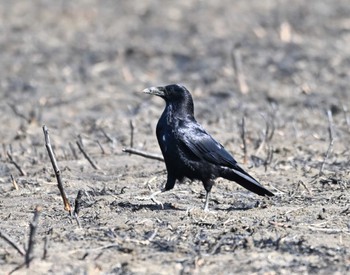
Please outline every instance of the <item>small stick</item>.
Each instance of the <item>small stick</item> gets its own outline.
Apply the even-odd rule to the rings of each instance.
[[[65,160],[67,160],[67,156],[65,148],[63,146],[61,147],[63,155]]]
[[[53,168],[57,181],[58,188],[59,190],[64,203],[64,209],[70,213],[71,215],[71,207],[66,195],[63,185],[60,171],[58,167],[57,162],[52,149],[50,141],[48,129],[47,129],[46,125],[43,125],[43,129],[45,140],[45,145],[52,164]]]
[[[48,251],[49,237],[50,236],[46,235],[44,240],[44,244],[43,253],[42,260],[45,260],[47,257]]]
[[[30,263],[33,258],[33,255],[32,257],[35,241],[35,237],[38,225],[38,221],[42,208],[39,206],[37,206],[35,210],[33,220],[30,224],[30,232],[29,236],[28,247],[25,256],[25,261],[27,268],[29,267]]]
[[[240,50],[240,45],[238,44],[236,44],[233,49],[232,52],[233,67],[235,72],[236,80],[236,81],[241,93],[244,94],[250,93],[249,92],[249,88],[246,81],[245,77],[243,73],[243,64],[241,55]]]
[[[15,162],[10,151],[7,151],[7,155],[10,161],[10,163],[12,163],[17,169],[20,173],[21,176],[26,176],[26,172],[20,167],[20,165]]]
[[[75,149],[72,143],[70,142],[69,141],[69,146],[75,159],[78,159],[78,157]]]
[[[134,126],[133,120],[130,120],[130,148],[133,148],[134,130],[135,127]]]
[[[109,142],[114,143],[115,141],[115,139],[111,137],[111,136],[107,134],[103,128],[100,128],[100,129],[103,134],[107,139]]]
[[[245,123],[245,118],[243,115],[241,123],[241,136],[243,144],[243,146],[244,158],[243,163],[246,164],[248,159],[247,152],[246,134]]]
[[[346,106],[345,105],[341,106],[343,107],[343,110],[347,126],[349,131],[350,131],[350,116],[348,114],[348,110]]]
[[[8,104],[14,113],[16,115],[21,118],[22,118],[28,122],[29,124],[31,120],[30,118],[29,118],[17,109],[17,106],[14,104],[10,103]]]
[[[53,228],[50,228],[47,233],[44,240],[44,244],[43,253],[42,260],[45,260],[47,257],[48,253],[48,249],[50,237],[51,234],[52,236],[52,232]]]
[[[101,150],[102,154],[105,154],[105,151],[102,145],[99,140],[96,140],[96,142],[99,146]]]
[[[19,188],[16,181],[13,176],[14,175],[10,174],[11,180],[13,185],[16,190],[19,190]]]
[[[97,164],[94,163],[94,162],[88,154],[84,149],[83,146],[80,141],[76,141],[76,143],[79,149],[82,153],[84,156],[95,170],[100,170],[100,169]]]
[[[304,187],[306,189],[310,196],[312,196],[312,192],[311,191],[302,180],[301,181],[300,179],[298,183]]]
[[[80,210],[81,203],[81,199],[83,195],[83,191],[81,190],[79,190],[77,196],[75,200],[75,205],[74,212],[77,216],[79,214]]]
[[[152,159],[165,162],[164,161],[163,157],[157,154],[154,154],[139,150],[132,148],[123,148],[123,150],[122,151],[126,153],[138,155],[143,157]]]
[[[324,167],[327,160],[331,151],[332,151],[333,146],[334,142],[334,136],[333,123],[333,119],[332,112],[329,108],[327,111],[327,113],[329,126],[328,128],[330,141],[324,159],[320,168],[318,176],[322,176],[321,175],[323,172]]]
[[[83,195],[83,191],[81,190],[79,190],[76,198],[75,201],[74,216],[79,227],[81,228],[81,224],[79,218],[78,214],[79,215],[81,203],[81,199]]]
[[[329,137],[332,142],[334,139],[334,129],[333,124],[334,126],[332,112],[329,108],[327,111],[328,122],[329,124],[328,131],[329,129]]]
[[[5,233],[1,231],[0,232],[0,238],[2,238],[3,239],[15,249],[23,256],[26,254],[22,247],[17,244],[16,243],[14,240],[12,240],[10,236],[9,236]]]
[[[267,171],[267,166],[271,164],[272,163],[273,155],[273,146],[269,145],[268,145],[268,150],[266,158],[264,162],[265,172]]]

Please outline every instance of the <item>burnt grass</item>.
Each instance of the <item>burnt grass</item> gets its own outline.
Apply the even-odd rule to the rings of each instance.
[[[37,206],[41,207],[29,267],[23,266],[25,257],[0,237],[0,265],[2,274],[174,274],[344,274],[350,272],[350,198],[349,194],[350,134],[350,57],[350,5],[346,0],[300,1],[178,1],[174,2],[144,1],[1,1],[0,16],[0,204],[1,234],[7,234],[22,250],[27,251],[30,227]],[[255,177],[276,194],[273,198],[261,198],[226,180],[218,179],[213,189],[209,213],[202,210],[205,193],[201,183],[186,181],[158,198],[165,204],[163,209],[146,198],[164,184],[166,173],[163,162],[125,153],[121,150],[129,146],[149,153],[160,154],[155,134],[155,126],[164,106],[162,100],[140,93],[145,87],[181,82],[192,92],[197,120]],[[67,196],[73,208],[79,189],[82,196],[79,203],[79,224],[64,208],[50,160],[46,150],[42,128],[44,124],[48,127],[52,144]],[[94,169],[77,147],[78,140],[99,169]],[[246,163],[242,136],[245,132]]]

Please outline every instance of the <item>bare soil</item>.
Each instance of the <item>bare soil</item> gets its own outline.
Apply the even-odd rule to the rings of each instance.
[[[1,232],[6,233],[21,247],[28,247],[29,227],[36,206],[42,207],[35,238],[34,257],[28,268],[22,266],[25,258],[1,238],[0,243],[0,274],[31,274],[346,274],[350,272],[350,197],[349,193],[350,135],[350,18],[350,6],[348,0],[184,1],[82,1],[43,1],[1,1],[0,8],[0,204]],[[153,192],[160,189],[165,182],[166,172],[163,162],[123,153],[122,149],[131,145],[131,120],[134,126],[133,148],[160,155],[155,133],[155,126],[164,106],[163,100],[140,93],[145,87],[182,82],[193,94],[197,119],[217,140],[221,142],[250,173],[277,195],[270,199],[261,198],[226,180],[218,179],[213,191],[209,213],[202,210],[205,192],[201,183],[188,181],[176,185],[175,190],[158,197],[165,204],[163,209],[146,198]],[[82,227],[64,209],[50,161],[44,145],[43,124],[47,125],[67,194],[72,206],[79,190],[83,192],[79,219]],[[245,78],[249,92],[243,94],[237,82],[234,60],[243,61],[237,72]],[[95,170],[78,149],[76,140],[81,140],[85,150],[101,170]],[[248,160],[244,163],[241,118],[244,117]],[[22,175],[8,156],[8,152],[23,171]]]

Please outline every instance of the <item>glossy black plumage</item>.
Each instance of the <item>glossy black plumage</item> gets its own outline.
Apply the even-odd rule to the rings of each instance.
[[[274,194],[265,188],[239,166],[233,157],[225,150],[223,146],[211,137],[194,118],[194,110],[192,96],[184,86],[176,84],[172,84],[164,87],[154,87],[144,90],[145,93],[156,95],[161,97],[166,101],[166,106],[158,122],[156,130],[157,137],[165,162],[168,175],[165,187],[162,191],[167,191],[174,187],[176,180],[182,181],[185,177],[194,180],[201,180],[207,193],[204,209],[208,209],[209,194],[216,178],[222,177],[236,182],[245,188],[261,196],[273,196]]]

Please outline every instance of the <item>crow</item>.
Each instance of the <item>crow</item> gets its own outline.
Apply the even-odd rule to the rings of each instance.
[[[172,84],[167,86],[157,87],[153,87],[143,90],[144,93],[158,96],[164,99],[166,104],[165,108],[156,126],[156,133],[159,145],[164,158],[167,172],[167,180],[164,188],[160,191],[154,193],[151,197],[152,200],[158,203],[154,198],[154,195],[170,190],[174,187],[176,180],[180,182],[187,178],[191,180],[198,180],[202,182],[206,191],[206,198],[203,210],[208,211],[210,193],[215,179],[219,177],[234,181],[249,190],[261,196],[274,196],[274,194],[265,188],[255,179],[246,172],[238,165],[236,161],[225,149],[222,145],[213,139],[196,120],[194,116],[194,106],[191,94],[184,86],[177,84]]]

